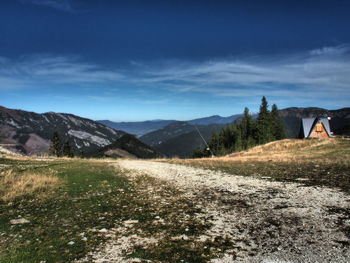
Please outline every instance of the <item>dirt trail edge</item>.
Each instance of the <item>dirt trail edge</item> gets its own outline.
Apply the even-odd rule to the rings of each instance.
[[[211,219],[212,226],[201,239],[209,239],[221,236],[229,238],[233,243],[232,249],[226,252],[222,258],[212,260],[212,262],[285,262],[334,262],[341,263],[350,262],[350,235],[350,201],[349,196],[335,189],[305,186],[301,184],[277,182],[259,179],[252,177],[235,176],[215,171],[173,164],[133,160],[123,160],[116,163],[119,167],[139,173],[145,173],[159,180],[165,181],[184,191],[187,198],[192,199]]]

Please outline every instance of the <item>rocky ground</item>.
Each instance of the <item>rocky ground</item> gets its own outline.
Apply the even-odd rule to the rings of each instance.
[[[202,235],[196,237],[196,241],[205,241],[223,238],[227,241],[228,246],[224,245],[219,258],[210,260],[214,262],[278,262],[282,263],[313,262],[333,262],[341,263],[350,262],[350,196],[338,190],[324,187],[306,186],[301,183],[276,182],[268,179],[230,175],[220,172],[174,164],[133,160],[122,160],[114,165],[129,170],[134,177],[144,173],[160,181],[168,183],[180,190],[184,198],[192,201],[203,212],[196,214],[197,219],[211,224],[210,228]],[[119,243],[114,241],[99,251],[100,255],[119,253],[123,246],[128,246],[125,242]],[[144,242],[157,243],[157,236],[143,240],[136,237],[124,237],[125,241],[134,240],[134,245]],[[95,262],[109,262],[108,258],[104,260],[95,255]],[[124,227],[129,229],[132,224],[128,224]],[[177,237],[186,239],[188,237]]]

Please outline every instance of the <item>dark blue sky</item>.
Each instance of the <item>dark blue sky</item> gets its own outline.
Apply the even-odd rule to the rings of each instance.
[[[49,111],[70,112],[95,119],[132,120],[163,118],[187,119],[214,114],[230,115],[241,112],[244,106],[250,107],[252,111],[256,111],[262,95],[266,95],[271,103],[277,103],[280,108],[291,106],[315,106],[333,108],[349,106],[350,92],[350,48],[350,1],[176,1],[48,0],[2,0],[0,6],[0,105],[42,112]]]

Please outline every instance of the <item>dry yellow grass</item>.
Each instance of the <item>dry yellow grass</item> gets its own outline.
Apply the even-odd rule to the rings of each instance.
[[[19,197],[34,193],[39,194],[43,194],[49,189],[58,185],[60,182],[59,178],[55,177],[51,175],[31,174],[20,174],[22,175],[15,174],[10,170],[4,175],[0,176],[0,199],[5,201],[9,201]]]
[[[333,138],[325,140],[313,139],[308,140],[288,139],[276,141],[261,145],[245,151],[233,153],[226,156],[213,158],[190,159],[182,160],[172,159],[171,161],[175,163],[189,163],[202,161],[209,162],[221,161],[224,162],[248,162],[252,161],[265,162],[316,162],[327,163],[350,164],[350,141],[345,139],[339,139]],[[156,161],[170,161],[168,160],[160,159]]]

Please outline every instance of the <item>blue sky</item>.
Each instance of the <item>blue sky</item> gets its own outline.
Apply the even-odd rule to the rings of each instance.
[[[281,108],[296,106],[300,107],[315,106],[333,109],[350,106],[350,1],[248,1],[205,1],[179,0],[175,1],[131,0],[126,1],[106,0],[1,0],[0,8],[0,105],[38,112],[67,112],[94,119],[108,119],[116,121],[132,121],[154,119],[189,119],[217,114],[225,116],[242,112],[245,106],[256,112],[261,98],[264,94],[270,103],[275,103]]]

